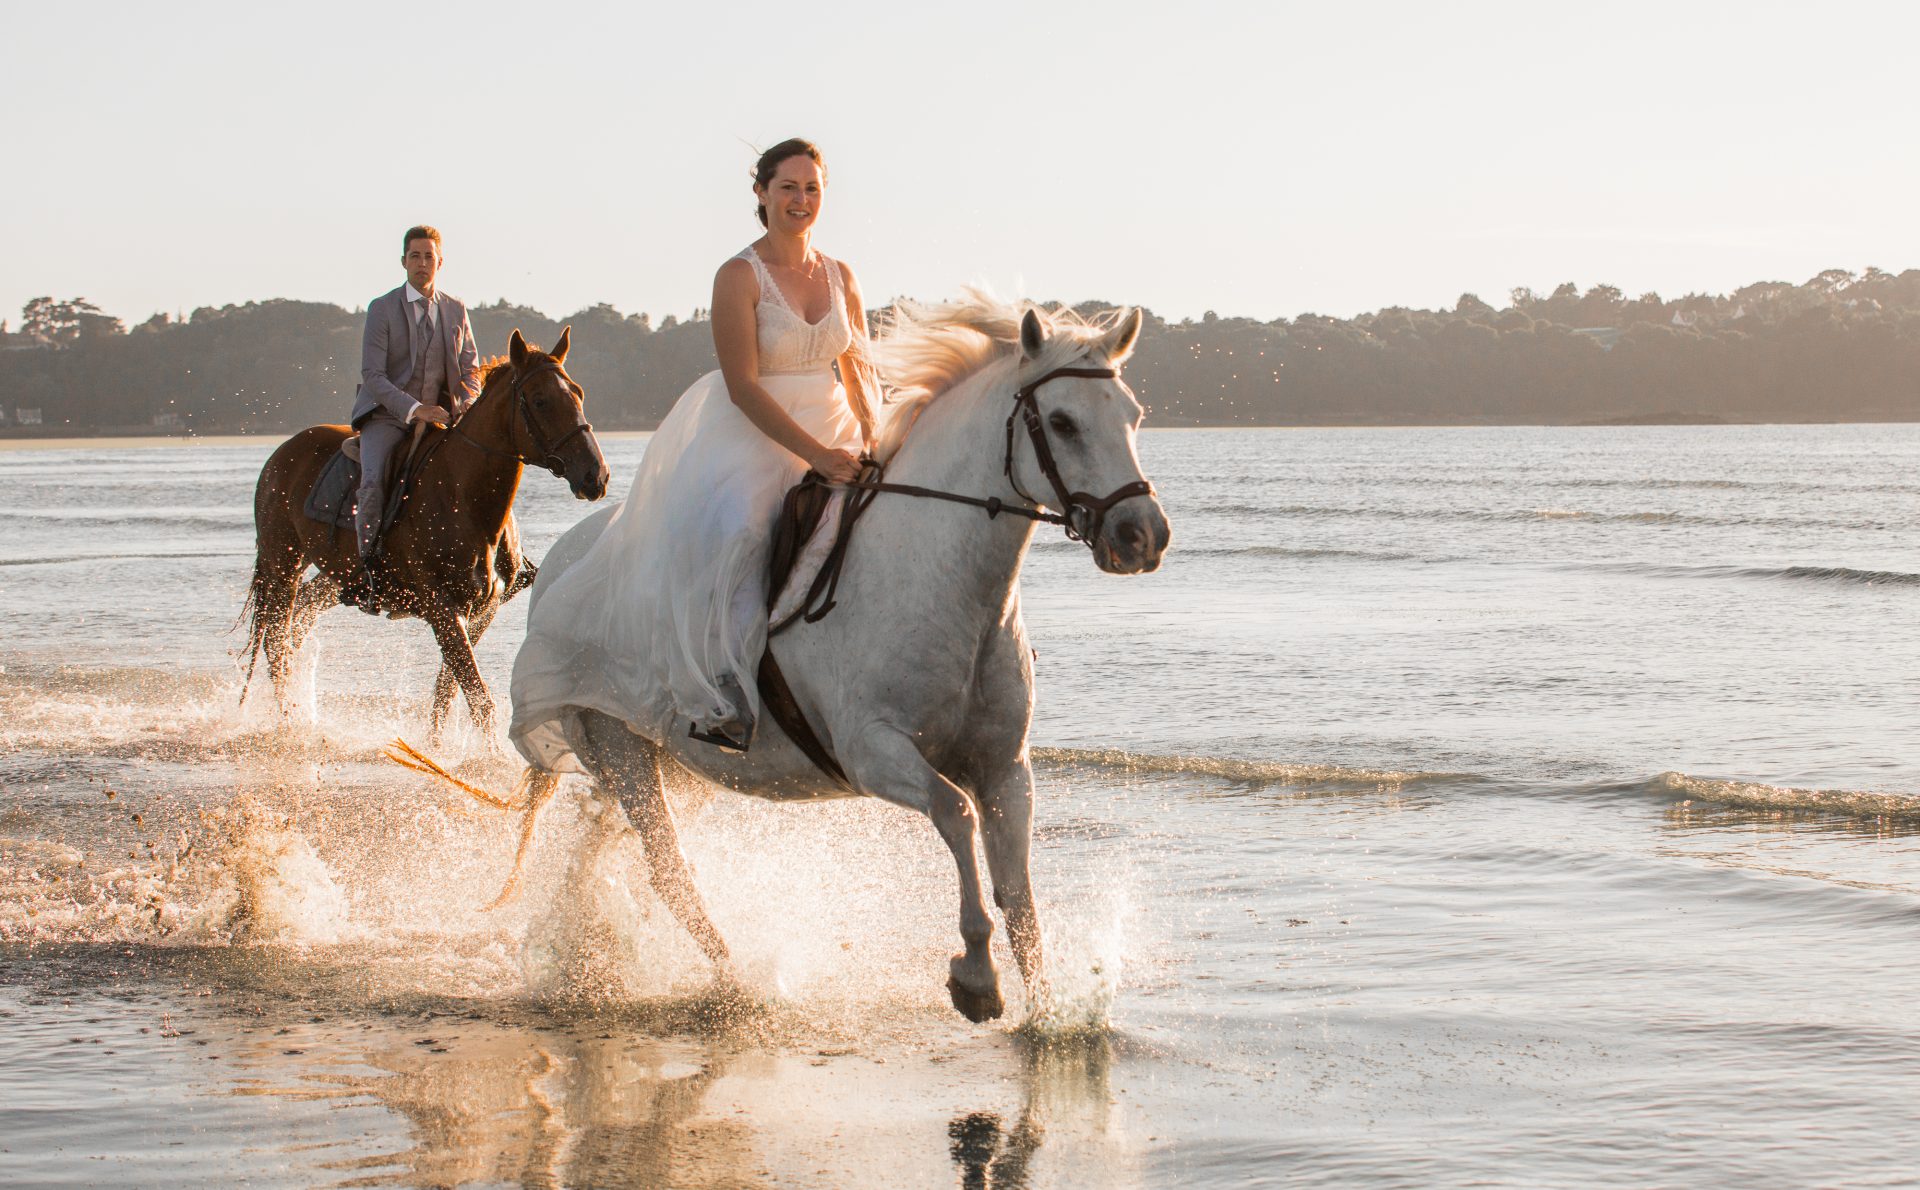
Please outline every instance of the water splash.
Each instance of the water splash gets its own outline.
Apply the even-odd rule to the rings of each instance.
[[[181,932],[227,938],[238,943],[319,944],[342,942],[352,934],[348,898],[329,868],[289,817],[245,795],[229,805],[205,812],[202,825],[216,848],[209,869],[216,886]]]
[[[583,793],[574,803],[581,835],[567,845],[571,854],[557,888],[529,921],[521,958],[528,991],[539,1001],[560,1005],[583,1006],[629,1002],[663,990],[650,976],[645,940],[651,933],[652,907],[644,893],[636,896],[627,883],[620,846],[632,832],[617,802],[594,793]]]
[[[1045,926],[1048,980],[1044,994],[1029,997],[1027,1013],[1018,1030],[1035,1040],[1054,1040],[1104,1033],[1110,1029],[1113,1008],[1121,989],[1126,968],[1128,927],[1135,910],[1122,886],[1103,896],[1075,897],[1071,905],[1052,911]]]

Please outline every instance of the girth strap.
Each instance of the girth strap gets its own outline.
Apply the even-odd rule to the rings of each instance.
[[[763,651],[757,675],[757,684],[764,708],[815,766],[842,786],[851,791],[853,787],[839,763],[811,727],[769,647]]]

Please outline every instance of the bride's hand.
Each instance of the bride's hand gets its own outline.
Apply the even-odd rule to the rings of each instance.
[[[846,450],[834,448],[822,448],[810,461],[811,467],[830,483],[839,484],[851,483],[858,478],[861,468],[858,459]]]

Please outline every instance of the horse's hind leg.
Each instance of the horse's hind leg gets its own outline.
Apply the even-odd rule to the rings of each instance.
[[[288,558],[263,553],[254,578],[253,609],[259,646],[266,655],[276,706],[282,717],[290,713],[292,660],[299,647],[294,637],[299,581],[297,556]]]
[[[297,653],[321,614],[337,605],[340,585],[322,571],[301,582],[294,597],[289,621],[288,636],[291,649]]]
[[[708,915],[681,848],[661,774],[661,751],[655,743],[629,731],[624,724],[599,712],[583,711],[580,715],[575,751],[599,787],[615,794],[640,835],[649,868],[652,888],[717,969],[725,971],[731,966],[728,948]]]
[[[1005,1010],[990,946],[993,923],[986,909],[975,847],[977,832],[976,816],[969,796],[928,763],[909,736],[891,727],[876,725],[860,737],[856,754],[846,757],[848,772],[856,774],[861,791],[927,813],[955,858],[960,888],[960,930],[966,950],[950,960],[949,991],[955,1008],[975,1023],[999,1017]]]
[[[1045,995],[1042,936],[1031,884],[1030,850],[1034,797],[1031,765],[1023,761],[1010,765],[983,786],[978,799],[982,818],[983,847],[992,880],[995,901],[1005,916],[1011,946],[1031,1003]]]

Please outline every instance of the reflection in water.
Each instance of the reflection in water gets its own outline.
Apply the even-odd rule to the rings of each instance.
[[[1062,1038],[1029,1040],[1022,1043],[1023,1103],[1017,1119],[1009,1126],[993,1111],[972,1111],[956,1117],[948,1124],[949,1152],[965,1190],[1026,1190],[1031,1162],[1046,1138],[1049,1121],[1069,1116],[1095,1136],[1105,1134],[1112,1103],[1109,1080],[1113,1053],[1110,1035],[1103,1031]]]
[[[978,1112],[957,1117],[949,1126],[952,1159],[961,1172],[960,1185],[969,1190],[1025,1190],[1028,1160],[1042,1141],[1042,1130],[1031,1118],[1023,1118],[1013,1130],[1003,1130],[999,1116],[992,1113]]]
[[[336,1094],[369,1097],[406,1120],[413,1136],[411,1148],[334,1166],[355,1184],[443,1185],[502,1182],[531,1187],[602,1185],[736,1186],[761,1180],[747,1125],[728,1121],[699,1122],[708,1090],[729,1064],[725,1055],[641,1038],[604,1036],[592,1038],[501,1032],[479,1041],[434,1046],[396,1042],[363,1060],[383,1073],[325,1078]]]

